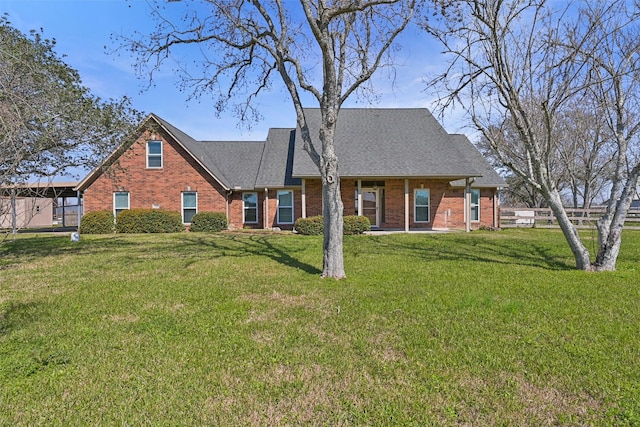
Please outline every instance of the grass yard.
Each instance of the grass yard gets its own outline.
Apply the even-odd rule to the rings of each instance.
[[[640,425],[640,232],[626,231],[617,272],[597,274],[573,271],[574,260],[559,230],[525,230],[487,232],[344,237],[347,280],[320,280],[322,238],[285,234],[145,235],[83,236],[79,244],[61,235],[22,236],[0,244],[0,425],[329,425],[534,425]]]

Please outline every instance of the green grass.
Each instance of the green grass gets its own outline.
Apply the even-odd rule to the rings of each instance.
[[[320,280],[322,236],[238,233],[208,236],[200,234],[83,236],[80,242],[71,242],[68,235],[21,236],[0,245],[0,425],[559,425],[640,425],[640,232],[626,232],[617,272],[596,274],[573,270],[574,261],[559,230],[524,230],[488,232],[345,237],[346,280]]]

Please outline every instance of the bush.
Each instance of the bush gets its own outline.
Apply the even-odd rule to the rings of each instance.
[[[348,235],[362,234],[365,232],[370,230],[370,223],[369,219],[365,216],[350,215],[344,217],[344,225],[343,234]]]
[[[119,233],[167,233],[180,232],[184,230],[180,213],[162,210],[152,209],[133,209],[129,210],[124,210],[119,213],[116,220],[116,231]]]
[[[106,210],[102,211],[95,211],[86,213],[82,216],[80,226],[78,231],[82,234],[109,234],[114,232],[114,219],[113,212]]]
[[[228,221],[225,213],[221,212],[198,212],[193,216],[190,228],[190,231],[197,232],[219,232],[228,228]]]
[[[305,218],[299,218],[295,221],[294,226],[295,230],[299,233],[305,235],[318,235],[323,234],[324,228],[323,217],[321,215]]]
[[[294,227],[297,232],[304,235],[318,235],[323,234],[324,229],[323,216],[313,216],[315,217],[300,218],[296,221]],[[360,234],[370,230],[370,222],[368,218],[364,216],[357,216],[354,215],[350,216],[344,216],[343,234],[348,235]]]

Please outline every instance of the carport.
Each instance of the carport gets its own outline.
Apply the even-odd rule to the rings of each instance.
[[[52,182],[50,183],[31,183],[20,185],[5,186],[1,188],[2,208],[0,212],[0,222],[3,228],[10,228],[14,230],[25,228],[70,228],[78,227],[82,213],[82,201],[81,194],[75,188],[78,182]]]

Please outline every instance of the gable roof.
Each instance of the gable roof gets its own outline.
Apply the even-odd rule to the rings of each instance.
[[[453,180],[453,186],[464,186],[465,178],[476,177],[474,187],[502,187],[506,184],[464,135],[449,135],[427,109],[368,109],[341,109],[335,135],[336,150],[339,160],[341,177],[429,177]],[[112,164],[151,125],[156,124],[174,140],[198,164],[226,190],[250,190],[266,188],[281,188],[301,185],[301,178],[316,178],[320,176],[318,169],[304,150],[299,130],[292,128],[270,128],[266,141],[198,141],[156,115],[151,113],[130,139],[111,153],[103,165],[95,169],[80,182],[76,189],[84,191],[104,170],[104,166]],[[319,135],[320,109],[304,109],[311,135]],[[318,142],[314,141],[317,151],[322,152]]]
[[[453,179],[482,175],[482,168],[476,164],[469,162],[462,149],[468,149],[455,142],[427,109],[363,109],[342,109],[339,114],[334,140],[339,163],[340,177],[374,176],[379,177],[428,177]],[[304,142],[297,131],[295,147],[293,175],[300,177],[320,177],[318,170],[302,147]],[[320,109],[305,109],[305,114],[312,137],[319,135],[320,121]],[[316,151],[321,152],[320,142],[316,140]]]
[[[265,141],[197,141],[188,135],[164,120],[154,116],[162,125],[187,152],[207,170],[213,178],[217,180],[226,189],[254,189],[257,175],[265,145]]]
[[[291,128],[270,128],[255,184],[256,188],[278,188],[301,185],[301,179],[293,177],[292,172],[294,155],[295,133],[295,129]]]
[[[265,146],[265,141],[230,141],[226,142],[216,141],[203,141],[194,143],[189,147],[194,155],[198,155],[201,161],[212,169],[216,169],[220,175],[218,178],[222,181],[228,189],[254,189],[257,175]]]

